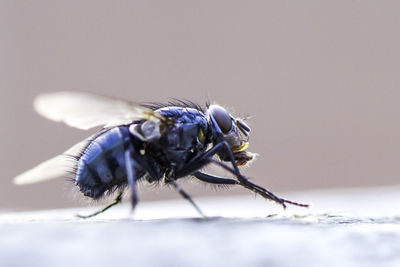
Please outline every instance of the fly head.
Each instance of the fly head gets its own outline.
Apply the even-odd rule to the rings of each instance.
[[[249,144],[249,135],[250,129],[241,119],[234,117],[230,114],[222,107],[214,104],[209,106],[207,112],[210,122],[213,127],[214,131],[214,144],[221,141],[219,137],[222,137],[228,144],[234,156],[237,165],[242,166],[253,159],[256,154],[246,151]],[[221,160],[225,161],[229,161],[229,155],[225,150],[217,154]]]

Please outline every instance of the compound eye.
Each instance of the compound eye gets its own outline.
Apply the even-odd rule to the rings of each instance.
[[[222,132],[226,134],[227,133],[232,129],[232,121],[231,117],[227,111],[223,108],[217,105],[212,105],[209,107],[209,111],[216,121]]]

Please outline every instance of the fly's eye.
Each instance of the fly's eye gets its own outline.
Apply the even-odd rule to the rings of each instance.
[[[227,133],[232,129],[232,120],[230,114],[223,108],[217,105],[211,105],[209,108],[209,110],[211,114],[217,123],[222,132],[226,134]]]

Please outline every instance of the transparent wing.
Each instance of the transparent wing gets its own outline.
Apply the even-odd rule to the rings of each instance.
[[[34,102],[34,107],[37,112],[48,119],[59,122],[63,122],[70,126],[85,130],[98,126],[110,127],[119,125],[128,124],[135,120],[165,120],[162,116],[149,109],[138,104],[101,95],[83,92],[66,92],[59,92],[39,95]]]
[[[48,180],[70,176],[71,172],[75,170],[77,162],[75,157],[79,156],[81,152],[85,149],[92,139],[92,137],[90,137],[73,146],[62,154],[54,157],[21,174],[14,178],[14,183],[17,185],[22,185],[35,183]]]

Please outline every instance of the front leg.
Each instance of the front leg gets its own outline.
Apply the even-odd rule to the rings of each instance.
[[[211,158],[210,161],[222,167],[236,176],[238,180],[240,185],[262,196],[267,199],[274,201],[280,204],[286,209],[285,203],[303,207],[309,207],[309,204],[303,204],[277,197],[276,195],[264,188],[258,185],[251,182],[251,181],[241,174],[237,165],[233,154],[228,144],[224,141],[221,142],[223,144],[220,149],[225,149],[225,152],[227,152],[231,163],[233,167],[233,169],[228,166],[222,162]]]
[[[274,201],[277,202],[285,207],[285,200],[282,199],[276,196],[271,192],[251,182],[243,183],[239,181],[232,179],[219,177],[204,173],[200,172],[194,172],[193,176],[204,182],[215,184],[228,185],[240,185],[254,192],[263,196],[263,197]],[[227,166],[221,162],[217,161],[214,162],[222,163],[221,167],[225,168],[226,167],[230,172],[234,173],[234,170]]]
[[[244,186],[247,185],[251,186],[252,183],[244,176],[241,174],[234,158],[234,156],[229,146],[226,141],[221,141],[215,145],[209,150],[202,154],[194,158],[180,171],[176,173],[176,177],[181,177],[196,173],[197,170],[212,162],[219,164],[230,172],[235,175],[238,180],[235,184],[240,184]],[[213,159],[213,156],[224,149],[228,154],[229,159],[233,167],[233,169],[227,166],[221,162]],[[274,198],[271,192],[271,199],[280,203],[279,198]],[[227,181],[227,183],[233,183],[233,181]]]
[[[262,196],[267,199],[274,201],[280,204],[285,208],[286,208],[285,202],[286,203],[291,204],[296,206],[305,207],[309,207],[309,205],[295,202],[281,198],[277,197],[276,195],[264,188],[258,185],[253,183],[250,181],[245,177],[241,175],[242,180],[238,180],[238,184]],[[236,173],[236,171],[224,163],[213,159],[210,160],[210,161],[220,166],[226,170],[237,176],[239,178]]]
[[[244,183],[243,182],[232,179],[219,177],[207,174],[200,172],[194,172],[193,176],[204,182],[215,184],[228,185],[240,185],[254,192],[263,196],[263,197],[281,204],[285,209],[287,205],[283,204],[287,201],[276,196],[271,192],[249,181],[248,181]],[[235,174],[234,170],[223,163],[215,160],[216,161],[212,160],[211,162],[221,164],[220,166],[229,171]]]
[[[223,143],[219,143],[215,145],[210,149],[202,154],[199,155],[191,159],[182,169],[175,172],[175,177],[178,178],[190,175],[210,163],[210,161],[215,154],[216,154],[223,148],[224,144]]]
[[[280,204],[286,209],[285,200],[277,197],[271,192],[259,186],[254,184],[241,174],[235,161],[232,153],[228,145],[225,141],[221,141],[209,150],[195,158],[190,161],[183,169],[176,173],[175,172],[176,177],[181,177],[186,176],[192,174],[201,168],[210,163],[216,163],[232,173],[236,176],[238,180],[236,183],[241,185],[251,190],[256,193],[261,195],[265,198],[276,202]],[[213,159],[213,156],[223,149],[228,149],[228,154],[230,157],[233,169],[229,167],[225,164],[219,161]]]
[[[177,173],[176,172],[176,177],[180,177],[192,174],[201,180],[198,176],[202,176],[203,180],[207,180],[207,178],[218,178],[210,176],[207,177],[196,171],[201,168],[210,163],[214,163],[220,166],[233,174],[237,177],[238,181],[230,179],[230,181],[223,181],[229,184],[238,184],[262,196],[267,199],[271,200],[280,204],[286,209],[285,203],[303,207],[307,207],[310,205],[295,202],[281,198],[277,197],[276,195],[264,188],[251,182],[251,181],[241,174],[237,165],[234,159],[233,154],[228,145],[225,141],[221,141],[209,150],[203,154],[191,160],[189,164],[186,165],[184,169]],[[213,156],[222,150],[222,149],[226,149],[231,163],[233,168],[229,167],[224,163],[220,161],[213,159]],[[220,179],[219,182],[224,183]]]
[[[202,181],[208,183],[223,185],[238,185],[239,183],[238,181],[233,179],[227,178],[218,177],[213,175],[208,174],[198,171],[192,174],[193,176]]]

